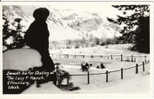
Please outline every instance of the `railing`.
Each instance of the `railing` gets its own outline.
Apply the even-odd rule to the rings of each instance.
[[[88,57],[92,58],[93,59],[97,57],[111,59],[109,60],[113,60],[116,58],[114,57],[119,57],[119,58],[121,62],[123,61],[132,62],[136,62],[136,58],[144,58],[142,62],[143,63],[137,64],[137,63],[133,66],[131,66],[126,68],[122,68],[115,70],[111,70],[113,71],[106,70],[106,72],[96,73],[90,73],[89,70],[84,74],[71,74],[70,76],[74,77],[75,76],[86,76],[87,78],[87,84],[90,84],[90,80],[91,76],[98,75],[105,75],[105,82],[109,82],[110,75],[113,73],[119,73],[120,77],[120,79],[124,79],[125,77],[124,75],[125,71],[132,69],[135,69],[134,73],[137,74],[140,72],[139,69],[139,67],[142,67],[142,72],[145,72],[145,65],[149,63],[149,59],[148,61],[147,56],[137,56],[133,55],[127,56],[121,54],[119,55],[75,55],[65,54],[61,54],[63,58],[64,56],[66,59],[71,58],[72,58],[72,57],[76,59],[78,57],[83,58],[81,59]],[[75,64],[81,64],[80,62],[76,62]],[[125,60],[128,59],[130,60]]]
[[[125,55],[121,54],[117,55],[111,55],[113,54],[109,55],[83,55],[79,54],[81,55],[67,54],[52,54],[50,55],[54,58],[68,58],[66,59],[70,58],[71,60],[71,58],[78,59],[76,58],[84,59],[88,58],[93,59],[97,58],[110,59],[110,60],[119,59],[121,61],[136,62],[136,61],[138,57],[143,58],[144,58],[145,62],[147,60],[147,56],[145,55],[140,56],[134,55]]]
[[[132,55],[125,55],[121,54],[117,55],[81,55],[65,54],[51,54],[52,58],[53,58],[54,62],[61,62],[59,63],[70,65],[68,64],[73,65],[80,65],[81,63],[81,62],[85,61],[92,64],[93,63],[99,63],[104,61],[105,62],[109,61],[113,61],[117,60],[115,61],[127,62],[131,62],[138,63],[143,61],[147,62],[148,61],[148,57],[145,55],[140,56]]]
[[[123,79],[124,79],[124,72],[127,70],[135,68],[135,72],[134,70],[135,74],[138,74],[139,72],[139,67],[142,67],[142,71],[145,72],[145,65],[149,63],[148,62],[144,63],[146,62],[142,62],[142,64],[137,64],[134,66],[129,67],[127,68],[123,68],[116,70],[111,71],[107,70],[105,71],[107,72],[97,73],[91,73],[88,71],[87,70],[87,74],[72,74],[69,76],[73,76],[71,77],[76,76],[87,76],[87,84],[90,84],[90,76],[95,75],[105,75],[106,77],[105,76],[106,80],[104,81],[108,82],[109,80],[109,76],[111,73],[118,72],[120,73],[120,78]]]

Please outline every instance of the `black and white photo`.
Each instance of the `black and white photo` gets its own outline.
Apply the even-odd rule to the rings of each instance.
[[[95,93],[104,94],[148,94],[151,90],[151,76],[152,72],[151,68],[151,23],[153,15],[151,11],[152,4],[148,3],[117,3],[93,2],[89,3],[81,2],[51,2],[44,4],[40,4],[34,5],[30,4],[26,5],[22,4],[2,4],[2,52],[3,60],[2,69],[3,79],[2,77],[3,85],[3,89],[2,90],[3,94],[38,94],[42,93],[49,94],[60,94],[58,93],[67,94],[67,93],[74,94],[97,94]]]

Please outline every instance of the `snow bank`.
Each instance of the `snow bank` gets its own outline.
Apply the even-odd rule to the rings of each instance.
[[[74,91],[74,93],[94,93],[101,94],[105,93],[114,94],[112,93],[117,94],[135,94],[133,95],[138,94],[148,94],[150,91],[150,79],[149,75],[144,75],[140,74],[138,75],[134,75],[134,77],[130,78],[126,78],[123,80],[119,80],[111,82],[105,83],[101,83],[103,82],[101,78],[100,80],[101,82],[96,81],[94,84],[94,82],[88,85],[80,85],[81,89],[82,90]]]
[[[7,69],[20,70],[26,70],[31,67],[41,66],[42,65],[41,61],[41,57],[39,53],[35,50],[28,48],[23,48],[21,49],[17,49],[9,50],[4,53],[3,54],[3,69]]]
[[[52,82],[47,82],[49,83],[42,84],[41,87],[37,88],[35,83],[34,85],[33,85],[22,93],[23,94],[38,94],[38,93],[42,94],[53,93],[57,93],[55,94],[60,93],[67,93],[63,91],[58,88],[54,85],[53,86]]]

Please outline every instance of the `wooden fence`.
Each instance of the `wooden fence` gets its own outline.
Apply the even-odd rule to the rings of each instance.
[[[143,56],[129,55],[130,56],[121,54],[117,55],[80,55],[66,54],[51,54],[52,58],[57,62],[58,62],[58,59],[68,59],[65,61],[66,62],[68,63],[66,64],[72,64],[70,65],[74,64],[78,64],[77,65],[81,64],[81,61],[78,62],[77,59],[79,59],[85,61],[86,61],[87,58],[92,59],[87,61],[87,62],[90,61],[95,61],[100,62],[102,61],[93,60],[97,58],[111,60],[115,60],[123,62],[125,61],[128,62],[137,62],[137,60],[138,56],[141,60],[141,57],[143,61],[147,62],[148,60],[147,56],[143,55],[145,56],[141,55]],[[66,61],[68,60],[69,59],[75,59],[76,60],[71,62],[70,60],[69,60],[70,62],[70,63]]]
[[[109,77],[111,73],[115,72],[119,72],[120,78],[123,79],[124,79],[124,72],[127,70],[135,68],[135,69],[134,73],[137,74],[140,72],[139,69],[139,67],[142,67],[142,72],[145,72],[145,65],[149,63],[149,61],[145,61],[147,62],[142,62],[141,64],[137,64],[133,66],[127,68],[123,68],[116,70],[111,71],[107,70],[105,71],[107,72],[97,73],[90,73],[88,69],[87,74],[72,74],[69,76],[73,76],[71,77],[76,76],[87,76],[87,84],[90,84],[90,77],[93,75],[105,75],[105,81],[108,82],[109,81]],[[68,82],[69,84],[69,81]]]
[[[88,57],[92,58],[99,57],[101,58],[106,57],[107,59],[111,59],[112,61],[115,57],[119,57],[120,61],[127,61],[129,60],[125,60],[124,57],[126,57],[130,59],[129,62],[136,62],[136,58],[138,57],[142,58],[140,57],[144,58],[144,61],[142,63],[134,65],[135,66],[131,66],[127,68],[121,68],[117,70],[113,70],[113,71],[106,70],[106,72],[98,73],[91,73],[90,74],[89,69],[86,74],[72,74],[69,76],[87,76],[87,84],[90,84],[90,77],[93,75],[105,75],[105,81],[108,82],[110,77],[110,74],[114,72],[119,72],[120,78],[120,79],[124,79],[124,72],[127,70],[135,68],[135,69],[134,73],[137,74],[140,72],[139,69],[139,67],[142,67],[142,71],[145,72],[145,65],[149,63],[149,59],[148,61],[147,56],[136,56],[134,55],[126,56],[122,54],[118,55],[76,55],[64,54],[60,54],[64,57],[67,58],[67,59],[71,57],[76,58],[78,57],[83,58]],[[68,79],[67,82],[68,83],[69,83]],[[79,64],[81,64],[80,62]]]

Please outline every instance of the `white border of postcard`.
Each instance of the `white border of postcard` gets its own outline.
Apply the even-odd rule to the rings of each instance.
[[[151,51],[150,55],[151,59],[150,57],[151,73],[151,90],[149,94],[106,94],[102,93],[94,94],[70,94],[68,91],[68,94],[34,94],[30,94],[22,95],[24,94],[16,95],[3,95],[2,92],[2,74],[1,72],[0,75],[0,79],[1,77],[0,84],[0,88],[1,96],[0,94],[1,99],[9,99],[7,98],[15,99],[19,98],[21,99],[25,98],[23,99],[33,98],[37,97],[37,99],[43,99],[47,98],[58,99],[101,99],[105,98],[112,99],[126,98],[130,98],[139,99],[137,98],[144,99],[150,99],[154,96],[153,92],[154,93],[154,75],[153,77],[154,73],[154,54],[154,32],[154,2],[150,1],[150,2],[131,2],[108,2],[102,1],[94,2],[70,2],[66,1],[68,2],[1,2],[0,5],[0,23],[1,21],[2,19],[2,5],[71,5],[75,4],[86,5],[94,4],[98,5],[103,4],[103,5],[116,4],[148,4],[152,5],[150,7],[150,53]],[[0,50],[1,50],[0,55],[0,71],[2,72],[2,37],[2,24],[1,22],[0,24],[0,45],[1,43]]]

